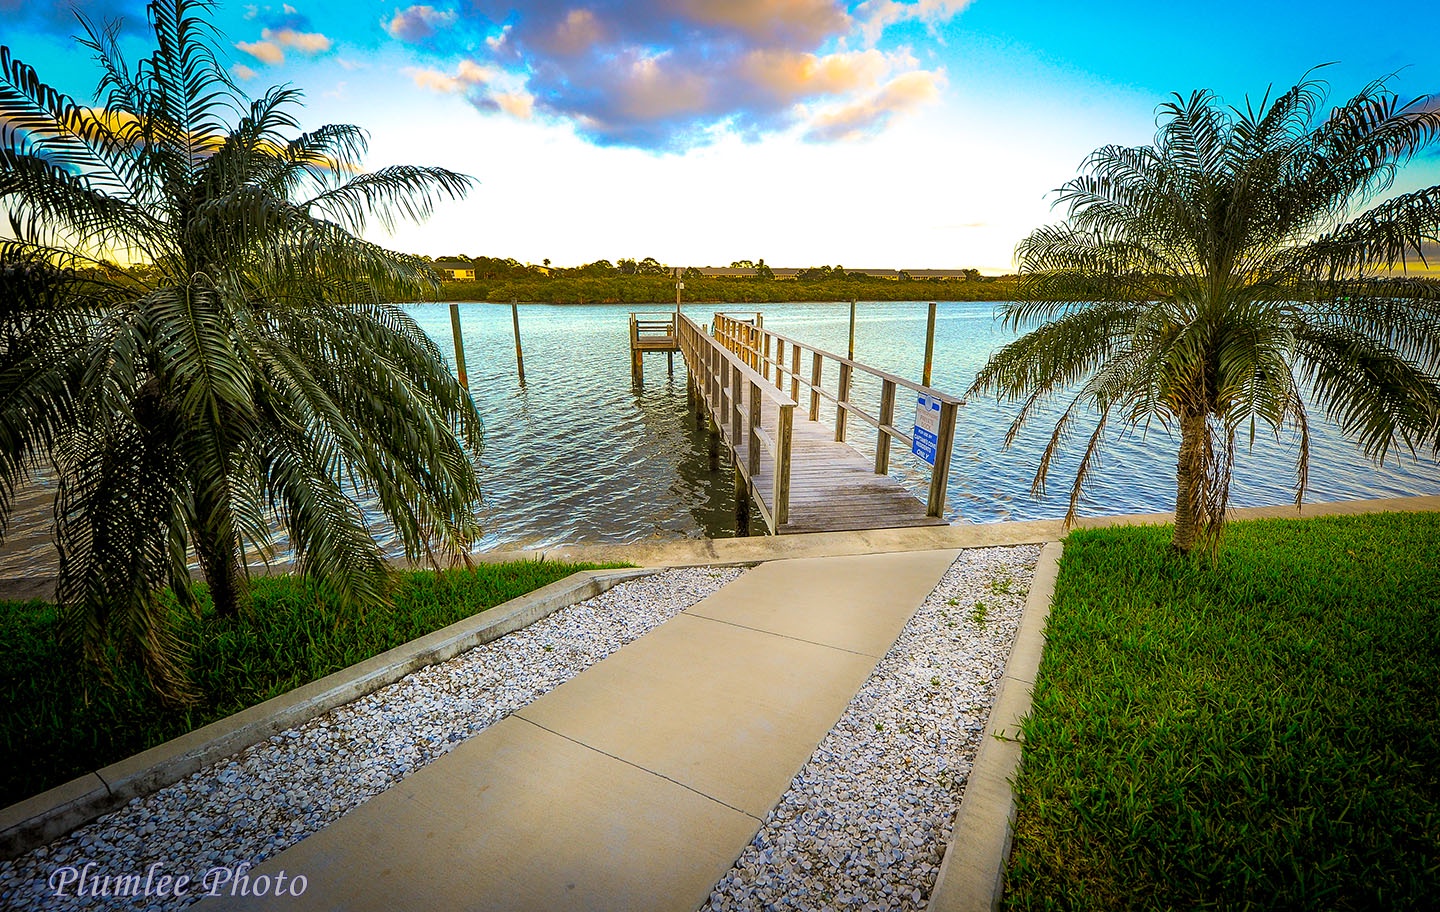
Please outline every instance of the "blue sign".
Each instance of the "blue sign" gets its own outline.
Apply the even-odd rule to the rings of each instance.
[[[935,465],[938,443],[938,432],[940,417],[941,404],[938,398],[924,393],[918,395],[912,438],[912,452],[931,466]]]

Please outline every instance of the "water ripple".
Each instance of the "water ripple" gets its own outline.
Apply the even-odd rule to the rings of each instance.
[[[484,548],[544,547],[572,542],[691,538],[734,535],[734,488],[728,464],[709,472],[706,438],[685,410],[685,367],[677,357],[674,377],[667,375],[664,355],[647,355],[645,383],[637,390],[630,383],[626,306],[573,307],[528,304],[519,308],[528,384],[517,384],[509,306],[465,303],[461,311],[471,389],[486,425],[486,445],[482,461]],[[961,410],[945,512],[951,521],[986,522],[1060,517],[1066,510],[1079,447],[1058,457],[1043,497],[1030,496],[1031,480],[1049,432],[1042,418],[1007,450],[1001,444],[1014,407],[976,399]],[[1173,510],[1176,443],[1160,428],[1147,433],[1115,434],[1081,507],[1085,515]],[[1317,421],[1313,436],[1309,502],[1440,493],[1440,474],[1433,456],[1394,461],[1377,470],[1327,422]],[[996,322],[989,303],[940,304],[933,382],[958,394],[993,351],[1013,337]],[[922,368],[926,306],[922,303],[861,303],[856,334],[857,360],[916,379]],[[1295,441],[1261,437],[1252,451],[1238,454],[1231,503],[1237,507],[1293,502]],[[48,498],[43,490],[19,505],[0,553],[0,572],[42,572],[53,565]],[[766,307],[765,325],[832,351],[845,351],[849,304],[786,304]],[[448,355],[453,352],[447,305],[414,305],[408,310]],[[924,499],[929,470],[894,448],[894,476]],[[856,402],[874,415],[879,386],[856,383]],[[861,452],[873,451],[875,436],[859,421],[851,441]],[[708,323],[712,309],[692,305],[686,311]],[[901,424],[908,419],[903,401],[895,411]]]

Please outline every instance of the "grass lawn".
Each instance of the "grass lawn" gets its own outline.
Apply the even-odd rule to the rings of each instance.
[[[1066,542],[1016,788],[1020,813],[1007,881],[1006,909],[1430,909],[1440,891],[1440,514],[1381,515],[1233,523],[1214,567],[1167,553],[1171,528],[1151,527],[1077,531]]]
[[[41,602],[0,602],[0,691],[6,698],[0,709],[0,807],[9,804],[141,751],[584,569],[620,566],[550,562],[483,563],[472,570],[397,573],[392,607],[359,614],[340,610],[322,589],[295,577],[256,578],[253,611],[233,624],[216,620],[203,587],[201,616],[175,611],[184,641],[192,643],[192,679],[200,693],[199,703],[187,709],[167,708],[150,695],[137,668],[122,666],[109,687],[58,644],[55,607]]]

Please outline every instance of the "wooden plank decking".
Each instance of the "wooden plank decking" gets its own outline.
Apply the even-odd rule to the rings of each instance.
[[[776,529],[781,534],[947,525],[943,518],[926,516],[926,504],[889,475],[875,475],[871,458],[863,456],[847,443],[834,441],[834,428],[798,415],[793,425],[789,521]],[[773,462],[764,461],[754,481],[755,492],[773,513]],[[736,460],[748,458],[743,443]]]
[[[714,447],[716,437],[731,451],[736,472],[737,497],[754,498],[772,531],[781,534],[947,525],[940,515],[929,515],[931,507],[883,470],[877,472],[876,457],[863,455],[844,441],[836,441],[836,430],[822,421],[810,419],[785,389],[818,388],[801,380],[793,384],[781,374],[760,374],[750,365],[759,359],[758,351],[736,355],[685,317],[676,326],[690,379],[690,402],[709,422]],[[761,451],[754,460],[749,450],[758,440]],[[752,433],[751,416],[758,416],[758,434]],[[776,484],[777,471],[785,475],[785,484]],[[786,502],[777,510],[777,498]]]

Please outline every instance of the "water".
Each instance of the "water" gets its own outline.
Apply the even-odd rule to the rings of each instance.
[[[674,376],[667,375],[665,355],[646,355],[645,381],[638,390],[630,382],[627,326],[630,305],[573,307],[523,304],[519,310],[528,384],[517,383],[509,305],[460,304],[470,384],[488,432],[482,462],[484,549],[534,547],[577,542],[624,542],[735,534],[734,489],[727,461],[710,473],[705,438],[686,411],[684,362],[676,355]],[[952,522],[990,522],[1063,517],[1084,437],[1079,435],[1054,464],[1049,488],[1040,498],[1030,496],[1030,483],[1051,427],[1041,418],[1007,450],[1002,440],[1017,407],[977,398],[961,408],[944,515]],[[1146,433],[1112,434],[1100,469],[1081,504],[1082,515],[1173,511],[1176,443],[1161,427]],[[1309,502],[1440,493],[1440,469],[1433,456],[1402,459],[1378,470],[1317,414],[1312,424]],[[961,394],[993,351],[1014,337],[994,320],[992,303],[939,304],[933,384],[943,391]],[[861,303],[856,334],[856,359],[913,380],[921,377],[927,308],[924,303]],[[1231,505],[1249,506],[1293,503],[1296,442],[1259,435],[1252,452],[1238,452]],[[54,564],[47,490],[21,497],[0,552],[0,573],[37,572]],[[836,353],[846,351],[849,304],[766,305],[765,326]],[[454,353],[447,304],[424,304],[406,308],[449,357]],[[893,474],[924,500],[930,471],[895,445],[891,462]],[[878,385],[858,376],[853,396],[871,414],[877,414]],[[874,431],[857,419],[851,422],[851,441],[863,452],[874,452]],[[896,408],[896,424],[906,427],[914,410],[903,394]],[[690,317],[709,324],[714,306],[688,305]]]
[[[574,307],[524,304],[519,310],[528,384],[517,384],[509,305],[461,304],[460,308],[472,392],[488,427],[484,463],[486,547],[544,546],[563,542],[624,541],[734,535],[732,473],[708,471],[704,435],[685,414],[685,367],[677,354],[674,377],[667,375],[665,355],[647,354],[642,388],[630,383],[627,323],[631,305]],[[963,523],[1063,517],[1087,428],[1053,465],[1050,484],[1042,497],[1031,497],[1030,484],[1052,426],[1040,418],[1007,451],[1002,443],[1017,406],[973,398],[960,412],[945,518]],[[1176,441],[1157,426],[1147,432],[1113,433],[1081,504],[1082,515],[1173,511]],[[1312,416],[1311,464],[1307,502],[1440,493],[1440,469],[1433,456],[1401,459],[1377,469],[1318,414]],[[993,303],[940,303],[932,385],[961,394],[993,351],[1014,337],[995,320]],[[927,309],[925,303],[861,303],[856,330],[856,360],[914,380],[921,376]],[[1240,441],[1231,496],[1233,507],[1293,503],[1296,442],[1259,432],[1252,452]],[[845,353],[849,304],[784,304],[764,307],[765,327],[831,351]],[[448,354],[453,351],[447,305],[414,305],[407,309]],[[893,474],[923,498],[930,472],[896,445],[892,452]],[[861,407],[875,415],[879,384],[860,381],[853,392]],[[851,441],[862,452],[873,452],[875,434],[864,422],[852,421]],[[715,307],[689,304],[688,315],[709,324]],[[897,424],[908,424],[914,405],[902,398],[896,407]]]

